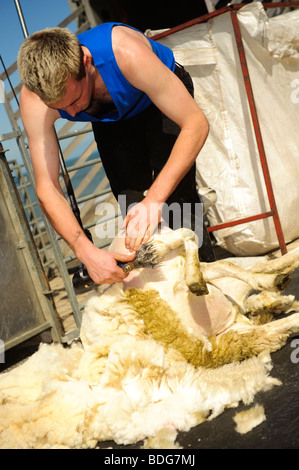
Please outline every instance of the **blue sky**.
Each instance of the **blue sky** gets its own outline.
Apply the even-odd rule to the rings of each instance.
[[[46,27],[50,27],[55,26],[71,13],[71,11],[68,0],[19,0],[29,34]],[[16,60],[19,48],[24,38],[14,0],[0,0],[0,17],[1,21],[0,36],[0,53],[6,67],[7,68]],[[4,105],[0,103],[0,135],[11,131],[11,126],[6,116]],[[6,157],[9,159],[14,158],[13,152],[15,152],[15,143],[10,140],[2,142],[5,150],[10,150]],[[14,84],[19,82],[17,74],[11,78]],[[75,23],[69,26],[71,30],[75,30]],[[6,80],[5,87],[7,92],[10,91]],[[0,73],[4,72],[0,61]]]
[[[19,0],[23,13],[29,34],[37,30],[42,29],[48,26],[55,26],[72,12],[67,0]],[[14,0],[0,0],[0,16],[1,20],[0,37],[0,52],[5,63],[12,63],[16,58],[20,46],[23,39],[23,34],[18,17]]]

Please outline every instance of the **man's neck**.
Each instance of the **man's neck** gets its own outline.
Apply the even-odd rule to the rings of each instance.
[[[93,65],[91,73],[92,85],[92,95],[91,100],[88,107],[85,111],[86,113],[96,117],[100,115],[100,114],[104,114],[117,111],[116,107],[102,78],[97,68]]]

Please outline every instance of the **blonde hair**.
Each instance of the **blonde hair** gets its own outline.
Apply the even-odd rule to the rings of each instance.
[[[32,35],[25,39],[20,48],[17,60],[20,78],[23,84],[31,91],[35,93],[47,104],[55,103],[65,96],[67,82],[68,78],[72,77],[77,80],[81,79],[85,76],[85,72],[83,60],[83,52],[76,35],[69,30],[65,28],[54,27],[35,32]]]

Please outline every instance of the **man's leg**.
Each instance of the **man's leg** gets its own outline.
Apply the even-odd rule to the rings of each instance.
[[[128,189],[135,191],[144,191],[150,187],[152,183],[152,170],[148,155],[145,131],[150,109],[136,117],[126,120],[114,122],[92,122],[95,139],[103,165],[113,193],[116,199],[121,194]]]

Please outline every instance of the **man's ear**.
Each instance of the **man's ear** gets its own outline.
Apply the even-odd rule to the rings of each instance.
[[[85,54],[83,56],[83,61],[85,69],[88,70],[90,66],[92,63],[92,59],[89,55]]]

